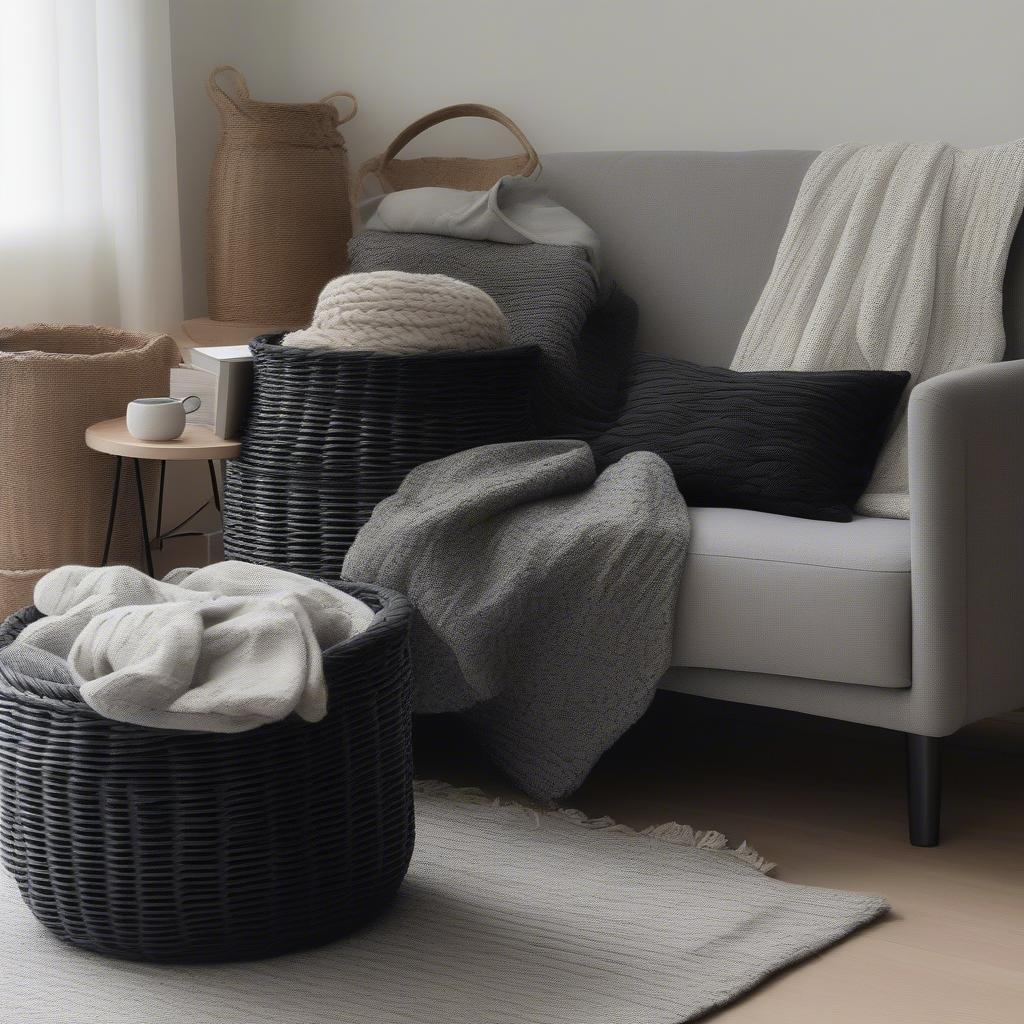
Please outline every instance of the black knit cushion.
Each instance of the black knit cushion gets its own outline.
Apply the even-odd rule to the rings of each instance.
[[[671,467],[684,498],[693,506],[735,507],[821,520],[850,521],[854,506],[868,484],[892,415],[909,378],[909,373],[881,371],[745,372],[702,366],[669,357],[645,354],[637,358],[624,409],[616,423],[592,443],[599,464],[606,465],[633,451],[650,450],[662,456]]]

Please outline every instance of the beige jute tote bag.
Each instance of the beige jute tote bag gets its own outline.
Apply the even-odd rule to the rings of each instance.
[[[356,210],[367,178],[371,175],[377,179],[383,192],[388,193],[423,187],[441,187],[472,191],[487,190],[505,175],[532,176],[540,169],[540,162],[537,152],[520,127],[497,108],[475,103],[464,103],[445,107],[425,115],[405,128],[391,143],[383,153],[368,160],[360,167],[353,189],[353,200]],[[397,154],[414,139],[429,129],[446,121],[467,117],[483,118],[500,124],[512,134],[522,148],[522,153],[492,158],[448,157],[428,157],[397,159]]]
[[[115,465],[113,457],[88,450],[83,439],[86,428],[96,422],[123,415],[131,399],[168,395],[170,369],[181,360],[177,346],[169,336],[141,334],[101,327],[37,324],[0,330],[0,480],[0,613],[4,616],[30,603],[35,582],[47,571],[67,563],[98,565],[104,544]],[[136,491],[131,474],[123,474],[110,561],[139,565],[142,551]],[[142,463],[147,485],[155,481],[156,462]]]
[[[253,100],[242,73],[228,65],[215,68],[206,89],[219,114],[219,140],[210,175],[207,220],[207,275],[209,316],[214,320],[260,322],[286,327],[308,325],[321,287],[347,268],[346,248],[351,234],[348,157],[339,128],[356,114],[356,99],[348,92],[335,92],[314,103],[282,103]],[[343,117],[331,100],[342,97],[350,101],[350,110]]]

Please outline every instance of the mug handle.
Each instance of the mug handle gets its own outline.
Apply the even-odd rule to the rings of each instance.
[[[201,399],[197,396],[192,395],[183,399],[181,403],[185,413],[188,414],[195,412],[201,407]]]

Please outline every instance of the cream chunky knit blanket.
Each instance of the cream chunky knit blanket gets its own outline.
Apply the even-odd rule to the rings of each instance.
[[[1024,140],[993,147],[965,151],[940,143],[837,146],[822,153],[812,164],[803,182],[769,280],[745,330],[731,366],[740,370],[886,369],[910,371],[912,385],[944,372],[1001,359],[1005,344],[1002,315],[1002,285],[1008,251],[1024,200]],[[864,515],[909,518],[906,399],[858,509]]]

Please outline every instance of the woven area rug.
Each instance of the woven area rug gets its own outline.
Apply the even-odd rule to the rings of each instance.
[[[748,847],[728,851],[722,836],[668,824],[641,833],[572,812],[539,813],[433,783],[420,783],[417,795],[417,849],[408,878],[391,910],[370,927],[326,948],[266,961],[210,967],[153,966],[110,960],[66,946],[35,922],[6,874],[0,884],[4,925],[0,942],[0,1020],[5,1024],[408,1024],[679,1024],[739,996],[782,967],[818,952],[885,911],[887,903],[878,896],[798,886],[765,877],[766,864]]]

